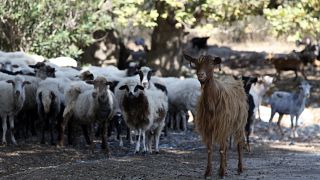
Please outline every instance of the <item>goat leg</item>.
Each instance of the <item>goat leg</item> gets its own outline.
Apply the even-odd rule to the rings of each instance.
[[[212,135],[208,135],[210,136],[208,142],[206,142],[207,150],[208,151],[207,154],[207,164],[206,171],[204,177],[205,175],[205,178],[212,176]]]

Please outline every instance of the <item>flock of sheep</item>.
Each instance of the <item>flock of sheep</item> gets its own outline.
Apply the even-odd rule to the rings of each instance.
[[[2,143],[6,144],[7,121],[9,124],[9,130],[12,144],[17,144],[15,137],[15,131],[20,137],[41,133],[41,143],[46,143],[46,136],[50,135],[50,144],[64,146],[64,140],[66,135],[69,144],[77,144],[74,137],[80,135],[74,131],[79,126],[87,143],[94,150],[93,140],[95,135],[101,138],[101,147],[109,156],[110,152],[108,145],[107,138],[116,127],[120,145],[122,145],[121,132],[123,126],[127,127],[127,137],[131,144],[135,142],[135,153],[141,152],[150,153],[154,152],[159,153],[159,142],[162,131],[167,135],[167,128],[187,129],[188,110],[195,118],[195,127],[201,136],[208,149],[208,161],[205,176],[211,176],[212,170],[211,164],[212,150],[212,143],[220,144],[220,165],[219,176],[224,177],[226,170],[227,162],[226,158],[227,146],[230,137],[234,137],[239,157],[238,168],[240,174],[243,170],[242,159],[243,139],[246,135],[249,150],[249,137],[252,130],[256,112],[260,116],[259,107],[265,94],[273,83],[273,78],[269,76],[257,77],[243,77],[239,79],[231,76],[217,78],[213,75],[217,66],[220,70],[221,58],[208,55],[203,55],[197,58],[184,54],[185,59],[190,62],[190,67],[196,69],[198,79],[192,78],[181,79],[173,77],[160,77],[154,76],[154,70],[146,66],[140,67],[131,62],[127,70],[120,70],[114,66],[100,67],[92,66],[85,69],[78,69],[73,59],[62,59],[68,65],[62,66],[56,63],[62,61],[55,59],[44,61],[38,61],[22,52],[0,53],[0,114],[2,122]],[[278,91],[273,93],[269,101],[272,111],[270,119],[270,125],[275,112],[280,114],[278,124],[281,131],[280,123],[283,114],[290,114],[292,123],[292,136],[295,137],[298,118],[304,109],[307,96],[309,95],[311,86],[304,80],[295,92],[286,92]],[[293,68],[284,68],[288,63],[283,63],[282,59],[272,55],[270,59],[279,73],[283,70],[299,70],[300,66]],[[296,117],[296,125],[293,124],[294,117]],[[132,135],[133,130],[137,137]]]

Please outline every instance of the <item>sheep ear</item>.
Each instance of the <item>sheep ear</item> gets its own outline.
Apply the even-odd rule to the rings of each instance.
[[[153,69],[151,69],[151,73],[153,74],[158,70]]]
[[[28,81],[24,81],[23,84],[23,86],[28,84],[32,84]]]
[[[13,80],[8,80],[5,82],[13,84],[14,85],[15,84]]]
[[[17,68],[20,67],[16,64],[13,64],[12,66],[13,68]]]
[[[90,80],[94,80],[94,75],[91,73],[86,77]]]
[[[94,80],[88,80],[84,82],[88,83],[86,84],[94,84]]]
[[[196,59],[188,55],[184,52],[183,53],[184,58],[190,62],[191,62],[195,63]]]
[[[137,85],[137,88],[141,90],[144,90],[144,87],[140,85]]]
[[[258,82],[258,78],[257,77],[253,77],[255,78],[252,78],[252,83],[257,83]]]
[[[124,86],[119,87],[119,90],[126,90],[124,89],[129,90],[128,86],[126,85],[122,85]]]

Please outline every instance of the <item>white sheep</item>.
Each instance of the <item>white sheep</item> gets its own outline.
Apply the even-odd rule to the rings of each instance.
[[[64,118],[70,118],[72,115],[76,124],[87,126],[92,126],[96,121],[102,129],[102,142],[101,147],[106,150],[106,151],[109,156],[109,149],[108,144],[106,140],[107,127],[109,122],[112,118],[114,114],[115,105],[114,100],[115,98],[113,94],[109,89],[110,82],[104,77],[99,76],[94,80],[90,80],[86,82],[94,85],[94,88],[88,88],[87,90],[83,89],[79,89],[79,86],[72,88],[68,91],[66,93],[73,96],[72,100],[68,101],[67,108],[69,112],[64,112]],[[89,144],[93,145],[91,137],[92,137],[92,131],[90,137],[85,133],[86,140]]]
[[[45,131],[48,127],[50,133],[51,141],[50,141],[52,145],[55,144],[53,134],[54,136],[54,128],[58,121],[59,116],[62,110],[61,107],[63,105],[64,99],[64,95],[63,97],[64,90],[62,79],[48,78],[39,83],[39,86],[36,93],[36,99],[38,108],[38,114],[42,123],[43,127],[42,128],[42,136],[41,143],[45,144]]]
[[[4,81],[0,81],[0,114],[2,121],[3,134],[2,139],[2,143],[6,145],[6,142],[7,120],[9,120],[10,126],[11,139],[12,143],[16,145],[17,144],[13,133],[14,125],[14,119],[15,117],[19,112],[22,108],[25,100],[25,88],[24,88],[26,84],[29,84],[29,82],[24,80],[25,79],[21,76],[15,76],[10,80]]]
[[[167,96],[163,92],[159,90],[152,90],[146,89],[140,85],[140,82],[128,77],[125,82],[121,82],[120,87],[116,89],[116,97],[122,91],[126,92],[123,97],[119,102],[123,110],[124,115],[124,119],[128,126],[132,129],[138,131],[138,139],[136,143],[135,153],[140,151],[140,140],[142,135],[143,152],[152,152],[151,144],[152,142],[152,136],[155,136],[156,142],[155,147],[155,151],[159,153],[159,141],[161,132],[165,124],[165,118],[168,108],[167,100]],[[146,133],[147,137],[148,147],[146,147]]]
[[[310,90],[311,86],[305,81],[303,81],[298,87],[297,91],[292,93],[288,92],[281,91],[277,91],[272,94],[270,99],[269,102],[271,106],[271,116],[269,120],[269,133],[271,133],[271,123],[275,113],[279,113],[279,118],[277,124],[280,130],[282,137],[284,134],[280,125],[281,121],[282,118],[284,114],[289,114],[291,118],[291,135],[292,139],[291,144],[295,143],[294,142],[294,138],[298,136],[296,132],[298,121],[300,115],[304,110],[306,102],[306,98],[310,96]],[[295,127],[294,124],[294,117],[296,122]]]
[[[191,111],[193,115],[196,115],[196,109],[197,103],[201,93],[201,86],[198,80],[194,78],[186,78],[188,79],[180,80],[175,81],[177,82],[172,83],[169,85],[167,85],[169,102],[170,110],[174,115],[175,113],[176,123],[176,127],[179,128],[180,126],[180,121],[178,120],[181,120],[183,125],[182,129],[186,130],[187,124],[186,116],[185,111],[186,113],[189,109]]]
[[[48,62],[56,65],[60,67],[64,67],[68,66],[73,67],[77,67],[77,61],[70,57],[58,57],[56,58],[48,59]]]

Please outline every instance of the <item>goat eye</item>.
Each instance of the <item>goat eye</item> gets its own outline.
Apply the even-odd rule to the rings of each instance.
[[[192,68],[196,68],[196,64],[192,62],[190,62],[190,67]]]

